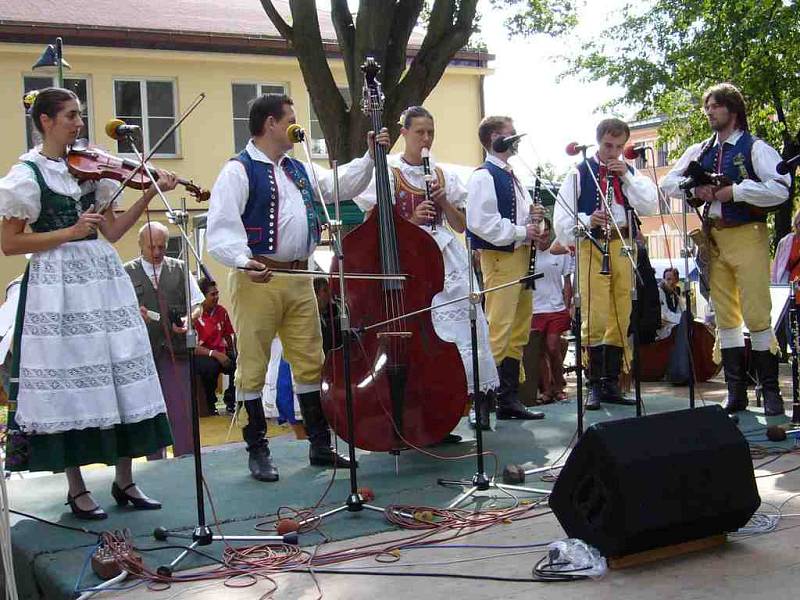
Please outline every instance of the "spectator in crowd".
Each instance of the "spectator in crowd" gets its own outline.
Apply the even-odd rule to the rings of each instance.
[[[662,280],[659,285],[659,295],[661,310],[661,326],[658,330],[656,339],[659,340],[669,337],[674,327],[680,323],[683,308],[680,295],[680,289],[678,286],[680,275],[677,268],[668,268],[664,270]]]
[[[341,343],[340,319],[339,308],[337,302],[333,301],[329,281],[323,277],[316,277],[313,282],[319,310],[323,341],[323,351],[327,355],[328,351],[339,346]]]
[[[133,284],[142,316],[146,324],[151,346],[173,436],[173,452],[175,457],[192,453],[193,449],[191,430],[191,391],[188,360],[186,348],[185,323],[187,308],[184,279],[185,265],[183,261],[166,256],[169,229],[159,222],[149,222],[140,228],[138,238],[141,256],[123,265]],[[203,296],[194,277],[190,273],[191,301],[192,308],[203,303]],[[149,460],[165,458],[165,448],[161,451],[147,456]]]
[[[572,298],[572,261],[570,255],[564,251],[557,243],[553,253],[550,249],[550,234],[552,230],[551,221],[544,217],[542,229],[542,237],[536,242],[536,273],[542,273],[543,277],[537,280],[534,292],[533,311],[531,326],[532,331],[541,332],[544,351],[540,363],[539,386],[542,391],[541,402],[549,402],[566,399],[566,383],[563,373],[563,358],[561,334],[570,329],[571,321],[569,310]]]
[[[193,322],[198,334],[198,344],[195,350],[197,373],[203,389],[209,415],[217,415],[216,402],[216,391],[219,375],[223,373],[229,376],[229,384],[224,395],[224,400],[228,414],[235,413],[235,388],[233,383],[236,364],[234,337],[234,330],[227,311],[219,302],[219,292],[216,282],[204,276],[199,282],[199,287],[205,298]]]

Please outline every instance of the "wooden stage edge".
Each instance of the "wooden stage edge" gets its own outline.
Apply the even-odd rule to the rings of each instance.
[[[710,549],[724,544],[727,540],[727,534],[720,534],[708,537],[653,549],[633,554],[608,559],[608,564],[611,569],[622,569],[641,565],[694,552]]]

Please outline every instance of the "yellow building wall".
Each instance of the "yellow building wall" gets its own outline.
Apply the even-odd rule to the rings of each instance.
[[[114,116],[113,81],[119,78],[164,78],[174,80],[178,113],[183,113],[202,91],[206,98],[180,128],[178,157],[153,160],[156,166],[173,171],[199,185],[210,189],[221,167],[233,154],[232,83],[285,84],[294,100],[299,123],[309,124],[309,100],[298,64],[294,58],[212,53],[99,48],[71,46],[66,39],[65,57],[72,67],[65,77],[88,77],[92,141],[110,150],[116,150],[115,143],[104,136],[104,124]],[[441,162],[476,165],[483,159],[477,138],[477,125],[481,117],[480,94],[481,68],[450,68],[425,104],[436,117],[436,156]],[[4,143],[0,148],[0,176],[6,173],[26,149],[24,110],[22,105],[23,77],[41,74],[30,70],[43,49],[38,45],[0,43],[0,79],[3,83],[3,92],[0,96],[0,126]],[[19,256],[1,256],[0,264],[0,301],[6,284],[25,269],[26,258]],[[115,245],[123,261],[138,256],[136,233],[138,225]],[[187,206],[192,215],[204,213],[207,207],[198,203],[180,187],[167,196],[173,207],[179,207],[181,196],[187,197]],[[207,256],[203,258],[220,286],[224,304],[227,300],[226,269]],[[163,206],[158,198],[151,203],[151,219],[164,221]],[[343,84],[346,80],[341,60],[331,63],[335,78]],[[133,191],[125,191],[125,206],[137,197]],[[402,150],[402,141],[393,150]]]

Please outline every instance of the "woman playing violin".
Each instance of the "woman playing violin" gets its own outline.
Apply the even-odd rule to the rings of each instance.
[[[4,254],[30,254],[30,261],[23,280],[15,330],[12,372],[11,407],[7,465],[11,470],[64,471],[68,482],[67,503],[76,517],[83,519],[104,519],[107,515],[86,490],[79,466],[92,463],[116,464],[116,474],[111,492],[119,505],[130,503],[137,509],[159,509],[162,504],[147,497],[132,481],[131,457],[147,455],[169,444],[172,440],[145,326],[141,318],[132,285],[111,243],[120,239],[137,220],[157,192],[152,187],[122,215],[112,210],[104,211],[118,184],[107,180],[79,182],[68,170],[65,157],[83,125],[79,102],[73,91],[49,87],[38,93],[29,112],[44,143],[25,153],[0,182],[1,247]],[[164,192],[176,187],[175,175],[159,172],[159,185]]]

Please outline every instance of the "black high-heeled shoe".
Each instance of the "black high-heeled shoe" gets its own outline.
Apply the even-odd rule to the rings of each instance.
[[[129,501],[135,510],[157,510],[162,508],[161,503],[146,496],[141,498],[131,496],[125,491],[137,485],[133,482],[121,489],[115,480],[112,485],[111,493],[119,506],[125,506]]]
[[[67,502],[64,504],[69,506],[73,515],[78,519],[87,520],[100,520],[105,519],[109,516],[98,504],[92,509],[88,510],[84,510],[78,507],[75,500],[80,497],[91,493],[90,491],[86,490],[74,496],[67,495]]]

